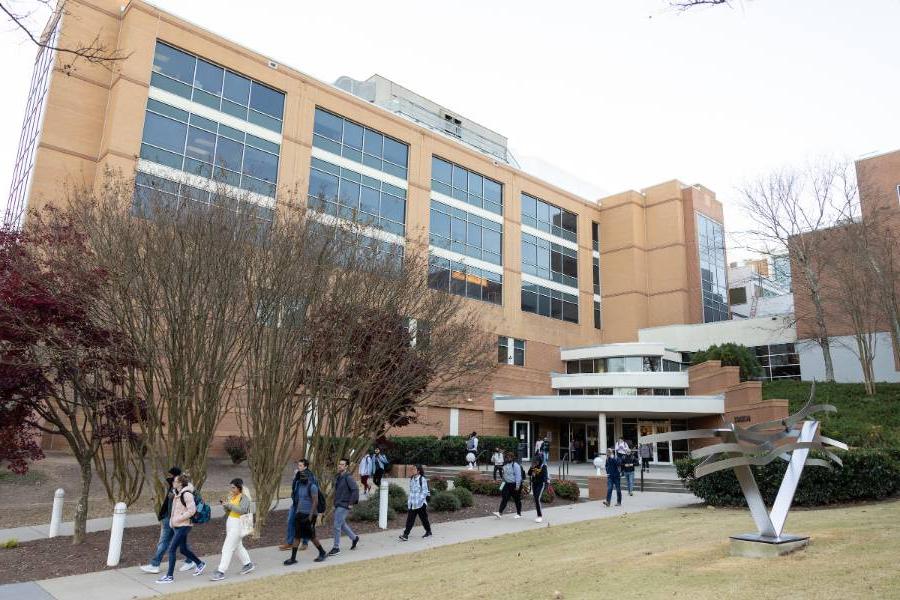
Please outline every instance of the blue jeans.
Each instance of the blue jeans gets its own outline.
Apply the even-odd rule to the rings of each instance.
[[[183,526],[174,528],[174,535],[168,550],[168,565],[167,576],[172,577],[174,573],[177,552],[179,551],[189,560],[198,566],[202,564],[201,558],[197,557],[188,545],[187,537],[193,526]]]
[[[295,538],[296,528],[296,514],[295,505],[292,504],[289,510],[285,536],[285,545],[292,545]],[[308,543],[309,539],[305,538],[301,538],[302,543]]]
[[[611,499],[613,489],[615,488],[617,495],[617,503],[621,504],[622,498],[621,486],[621,482],[619,477],[608,477],[607,488],[606,502],[609,503]]]
[[[630,472],[626,472],[624,473],[626,480],[627,490],[630,495],[633,491],[634,483],[634,471]]]
[[[154,556],[151,558],[150,563],[152,566],[159,567],[163,556],[168,549],[174,533],[170,526],[168,516],[160,522],[160,535]]]
[[[342,531],[347,534],[351,541],[356,539],[356,535],[351,528],[346,522],[347,515],[349,514],[350,508],[336,507],[334,511],[334,548],[340,548],[340,540]]]

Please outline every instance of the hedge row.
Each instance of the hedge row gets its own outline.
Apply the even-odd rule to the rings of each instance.
[[[502,492],[498,481],[486,480],[467,474],[458,474],[454,479],[454,490],[461,488],[466,489],[475,494],[491,496],[501,496]],[[541,499],[542,503],[551,503],[558,497],[577,502],[580,496],[580,489],[574,481],[551,479],[551,486],[542,493]]]
[[[855,450],[851,452],[837,452],[843,462],[843,467],[833,465],[833,469],[810,466],[805,466],[793,503],[800,506],[816,506],[865,500],[880,500],[900,492],[900,452],[889,450]],[[698,461],[689,458],[676,461],[678,475],[695,495],[714,506],[746,506],[746,502],[733,470],[729,469],[698,478],[694,477],[694,468]],[[768,505],[773,504],[788,464],[781,459],[764,466],[751,467],[761,494]]]
[[[455,465],[464,465],[465,461],[467,436],[446,436],[439,438],[432,436],[410,436],[408,437],[395,437],[388,439],[385,445],[385,452],[393,464]],[[507,436],[479,436],[479,462],[487,462],[494,449],[499,447],[504,451],[516,452],[517,446],[516,438]]]

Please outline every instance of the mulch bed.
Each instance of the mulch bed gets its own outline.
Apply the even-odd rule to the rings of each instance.
[[[109,531],[88,533],[83,544],[76,546],[69,544],[71,538],[63,537],[25,542],[13,549],[0,549],[0,584],[14,583],[53,578],[105,570],[109,539]],[[119,567],[129,567],[148,563],[158,541],[159,526],[126,528]],[[222,518],[213,518],[209,523],[195,526],[189,537],[191,548],[201,557],[220,553],[225,533]],[[430,520],[436,527],[443,522],[487,516],[498,507],[500,498],[475,494],[475,505],[455,512],[428,511]],[[264,531],[259,539],[244,538],[245,547],[252,552],[253,548],[272,546],[282,543],[286,525],[287,511],[281,510],[270,514]],[[380,531],[376,522],[353,521],[350,526],[360,535]],[[317,526],[318,537],[327,551],[331,546],[332,526],[328,524]],[[389,523],[389,529],[402,528],[405,523],[406,513],[399,513]],[[533,510],[533,503],[531,497],[523,495],[523,511]],[[570,504],[568,501],[558,498],[548,507]],[[514,507],[511,502],[506,514],[512,514]],[[422,530],[417,519],[415,532]],[[220,514],[220,509],[214,508],[214,515]]]

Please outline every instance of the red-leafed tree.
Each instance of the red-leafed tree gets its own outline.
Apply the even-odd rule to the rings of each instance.
[[[32,216],[24,232],[4,232],[0,239],[0,402],[6,410],[25,419],[25,423],[45,433],[60,436],[66,441],[80,468],[81,484],[79,499],[76,505],[74,543],[81,543],[85,533],[93,463],[103,443],[121,439],[134,423],[137,403],[123,400],[124,373],[131,365],[131,354],[121,336],[107,327],[98,312],[97,292],[107,279],[107,273],[95,266],[92,253],[83,235],[69,217],[51,209]]]

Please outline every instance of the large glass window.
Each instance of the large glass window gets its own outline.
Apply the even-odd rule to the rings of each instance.
[[[322,149],[406,180],[408,175],[408,145],[369,128],[317,107],[315,111],[313,145]]]
[[[761,379],[765,380],[782,379],[800,379],[801,374],[799,356],[793,343],[785,343],[760,346],[753,348],[763,370]]]
[[[577,251],[530,234],[521,233],[522,271],[549,280],[564,284],[573,287],[578,287],[577,270]]]
[[[313,157],[311,166],[308,196],[308,203],[311,208],[322,211],[337,217],[376,227],[401,236],[405,235],[406,190],[346,168],[341,167]]]
[[[280,147],[276,144],[149,98],[147,105],[141,148],[141,158],[263,195],[275,197]]]
[[[463,210],[432,200],[430,220],[430,241],[431,245],[460,253],[498,265],[502,265],[502,224],[478,216]]]
[[[497,214],[502,214],[502,184],[480,174],[435,156],[432,156],[432,189],[438,192]]]
[[[502,304],[502,275],[473,267],[454,261],[433,255],[429,259],[429,286],[434,289],[448,291],[453,294],[496,304]]]
[[[282,131],[285,94],[260,83],[157,40],[151,78],[151,86],[164,90],[279,133]]]
[[[577,241],[577,215],[526,193],[521,193],[522,209],[522,224],[544,231],[570,241]]]
[[[598,295],[601,293],[600,286],[600,269],[599,258],[595,257],[592,257],[592,273],[593,293]]]
[[[578,323],[578,296],[523,281],[521,295],[521,310],[548,317],[573,323]]]
[[[599,251],[599,241],[600,235],[599,228],[599,224],[595,222],[592,222],[592,247],[593,251]]]
[[[711,322],[729,320],[729,310],[727,296],[727,286],[724,230],[721,224],[698,212],[696,216],[697,236],[698,240],[702,302],[704,322]]]
[[[597,330],[602,328],[602,318],[601,303],[595,300],[593,306],[593,316],[594,326]]]
[[[519,366],[524,366],[525,354],[525,341],[513,338],[502,336],[498,336],[498,363]]]
[[[154,213],[163,210],[172,210],[184,208],[203,208],[215,205],[252,214],[258,221],[268,223],[272,221],[274,212],[272,208],[248,202],[235,203],[238,199],[231,197],[224,198],[210,191],[138,171],[135,178],[135,189],[132,208],[135,215],[145,218],[152,218]]]

